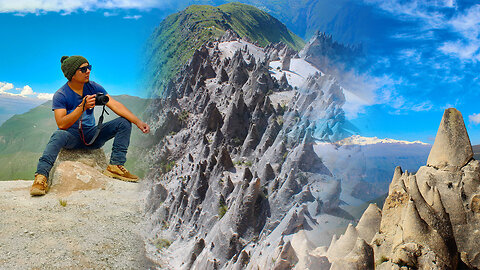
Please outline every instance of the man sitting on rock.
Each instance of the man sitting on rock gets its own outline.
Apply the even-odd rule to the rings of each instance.
[[[103,87],[89,79],[92,67],[83,56],[62,56],[61,61],[61,68],[68,82],[64,85],[54,94],[52,108],[58,128],[52,135],[38,164],[34,182],[30,191],[31,196],[45,195],[48,190],[47,180],[58,154],[62,148],[71,149],[96,149],[102,147],[106,141],[114,138],[110,162],[104,173],[105,175],[126,181],[136,182],[139,178],[132,174],[123,166],[126,161],[126,156],[131,134],[131,123],[135,124],[143,133],[148,133],[150,129],[149,125],[140,120],[122,104],[109,96]],[[94,142],[90,144],[91,139],[95,136],[97,129],[93,112],[95,105],[95,95],[103,92],[109,99],[106,106],[121,117],[104,124]]]

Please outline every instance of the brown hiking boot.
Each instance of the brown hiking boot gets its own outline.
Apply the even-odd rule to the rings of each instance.
[[[46,194],[48,190],[48,188],[47,177],[43,175],[40,174],[36,174],[35,177],[34,181],[30,190],[31,197],[32,196],[41,196]]]
[[[104,175],[125,181],[132,182],[137,182],[139,178],[135,175],[131,174],[123,165],[108,165],[107,169],[103,172]]]

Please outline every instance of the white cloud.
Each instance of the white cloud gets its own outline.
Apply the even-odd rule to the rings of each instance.
[[[0,93],[3,93],[9,90],[13,89],[13,85],[12,83],[8,83],[0,82]]]
[[[471,123],[478,124],[480,123],[480,113],[476,113],[478,114],[469,115],[469,120]]]
[[[395,110],[392,113],[396,114],[403,113],[407,111],[413,111],[417,112],[424,111],[429,111],[435,108],[433,103],[428,100],[423,101],[413,100],[410,98],[406,98],[397,91],[398,86],[412,85],[410,83],[402,78],[395,78],[386,75],[382,76],[373,76],[364,74],[362,75],[350,75],[347,83],[344,81],[341,82],[342,86],[347,87],[344,91],[346,102],[343,108],[348,119],[356,118],[358,114],[363,112],[365,107],[378,104],[386,105]],[[342,80],[346,80],[344,76]]]
[[[0,0],[0,13],[27,13],[42,14],[46,12],[61,12],[64,14],[80,10],[87,11],[91,11],[101,9],[139,9],[160,8],[164,8],[171,5],[174,2],[170,0],[145,0],[141,1],[133,0],[84,0],[80,1],[74,0],[19,0],[15,1],[7,0]]]
[[[139,15],[129,16],[131,15],[123,17],[125,19],[132,19],[137,20],[141,18],[143,16]]]
[[[33,95],[35,94],[30,86],[27,85],[22,88],[17,88],[17,90],[21,90],[20,95],[21,96]]]
[[[343,89],[346,101],[343,108],[348,119],[355,119],[360,113],[364,113],[366,107],[378,104],[385,104],[395,109],[410,110],[416,110],[429,109],[433,106],[427,106],[427,104],[414,104],[405,100],[401,95],[397,94],[396,87],[399,85],[405,85],[409,82],[405,82],[402,78],[396,79],[386,75],[380,76],[375,76],[367,74],[359,74],[353,71],[343,72],[334,69],[333,74],[338,80]]]
[[[51,100],[53,99],[53,95],[55,94],[43,93],[39,93],[37,96],[38,99],[45,100]]]
[[[10,96],[27,97],[35,99],[48,100],[52,99],[53,98],[53,94],[43,93],[38,93],[34,92],[32,88],[28,85],[23,86],[25,87],[19,88],[14,88],[14,86],[12,83],[4,82],[0,82],[0,94],[3,96]]]

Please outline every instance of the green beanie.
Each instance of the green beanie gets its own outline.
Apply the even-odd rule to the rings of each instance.
[[[81,56],[63,56],[61,59],[61,68],[63,72],[65,77],[70,81],[75,74],[77,69],[84,63],[88,63],[87,59]]]

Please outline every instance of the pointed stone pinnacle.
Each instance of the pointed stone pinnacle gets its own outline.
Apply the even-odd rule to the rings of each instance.
[[[434,144],[431,150],[427,161],[427,165],[440,169],[455,171],[467,164],[473,156],[473,152],[470,140],[466,130],[462,115],[459,111],[454,108],[450,108],[445,110],[444,114],[437,132]]]
[[[380,225],[382,216],[381,210],[377,206],[376,204],[369,204],[368,208],[367,208],[357,224],[356,228],[358,232],[359,238],[363,239],[368,242],[372,242],[371,241],[377,232],[378,233],[380,229]]]

